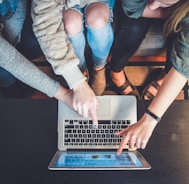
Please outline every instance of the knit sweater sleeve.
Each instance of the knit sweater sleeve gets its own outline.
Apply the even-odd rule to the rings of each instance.
[[[79,60],[76,56],[73,48],[67,37],[65,32],[64,27],[62,20],[62,9],[63,7],[62,0],[32,0],[32,9],[33,29],[36,36],[39,42],[41,48],[46,58],[51,65],[54,71],[58,75],[62,75],[65,79],[71,89],[77,84],[86,79],[85,78],[79,69],[78,64],[79,64]]]
[[[60,85],[57,81],[54,80],[49,77],[35,66],[34,64],[29,61],[21,54],[10,44],[1,36],[0,37],[0,44],[1,42],[0,49],[0,66],[10,72],[10,73],[21,81],[34,88],[46,94],[50,97],[54,97],[54,96],[58,89]]]

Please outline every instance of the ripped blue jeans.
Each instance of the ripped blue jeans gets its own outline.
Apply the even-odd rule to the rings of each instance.
[[[86,38],[87,40],[88,44],[91,49],[92,54],[93,66],[97,68],[103,68],[107,63],[107,58],[111,48],[113,42],[114,36],[113,30],[111,24],[111,23],[113,19],[113,15],[112,11],[114,6],[114,1],[116,0],[111,0],[107,1],[101,1],[104,3],[108,5],[111,11],[110,17],[108,22],[106,26],[101,29],[94,29],[90,27],[85,23],[83,23],[83,26],[82,31],[77,34],[78,35],[71,36],[67,35],[73,47],[76,54],[80,61],[79,67],[82,72],[86,71],[87,66],[86,62],[85,53],[84,54],[86,43]],[[83,8],[82,8],[77,5],[77,6],[70,8],[78,11],[82,14],[83,18],[83,22],[85,22],[85,13],[87,6],[87,5]],[[86,28],[86,37],[84,31]]]

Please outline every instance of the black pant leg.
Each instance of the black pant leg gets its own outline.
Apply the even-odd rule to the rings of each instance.
[[[122,17],[122,22],[120,27],[120,31],[116,33],[114,42],[112,48],[112,59],[110,63],[110,68],[115,72],[120,72],[128,62],[129,58],[133,56],[139,47],[141,43],[149,29],[150,25],[151,19],[141,17],[141,18],[136,19],[130,18],[123,14]]]

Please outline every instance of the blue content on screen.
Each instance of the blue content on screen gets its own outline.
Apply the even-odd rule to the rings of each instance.
[[[123,153],[120,155],[118,155],[114,152],[63,152],[60,156],[56,164],[57,167],[132,167],[136,166],[140,167],[143,165],[142,164],[135,154],[133,152],[129,152]]]

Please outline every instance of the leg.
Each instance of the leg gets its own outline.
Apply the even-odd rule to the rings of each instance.
[[[43,55],[43,52],[42,52],[38,42],[33,32],[32,26],[31,11],[31,1],[29,0],[27,9],[26,18],[24,22],[21,34],[21,38],[20,42],[16,45],[17,50],[24,55],[27,59],[31,60],[39,57]]]
[[[94,66],[97,70],[101,69],[106,65],[106,61],[112,45],[114,34],[113,36],[113,32],[110,21],[111,19],[111,12],[110,8],[107,4],[103,3],[92,3],[87,7],[86,12],[86,18],[87,38],[88,42],[92,52],[92,55]]]
[[[156,73],[154,79],[150,84],[146,86],[142,93],[141,98],[145,100],[152,100],[156,95],[160,87],[163,82],[166,75],[164,69],[159,68],[155,70]]]
[[[86,66],[86,62],[84,53],[85,47],[85,36],[83,30],[83,18],[82,13],[81,13],[77,10],[71,9],[63,12],[63,20],[65,28],[66,34],[67,34],[69,39],[72,44],[76,54],[80,61],[79,67],[83,73],[84,72],[85,72],[87,67]]]
[[[3,32],[3,37],[11,44],[15,46],[20,40],[21,31],[22,29],[25,18],[26,12],[27,1],[23,0],[19,0],[21,1],[18,1],[18,6],[15,13],[14,14],[10,19],[6,19],[3,23],[4,27],[2,34]],[[3,93],[8,97],[23,97],[23,90],[19,87],[18,87],[16,82],[17,82],[16,78],[11,74],[2,68],[0,68],[0,87],[2,87]]]
[[[143,18],[133,19],[128,17],[124,14],[122,14],[122,21],[120,30],[117,34],[113,45],[112,52],[112,58],[110,64],[112,81],[113,81],[116,87],[119,87],[123,85],[126,81],[127,80],[123,70],[127,63],[130,57],[132,57],[139,47],[147,32],[149,28],[151,19]],[[123,89],[121,93],[124,94],[128,94],[133,90],[132,86],[128,86],[127,88]]]
[[[176,34],[173,34],[169,36],[167,40],[167,44],[166,47],[167,45],[166,56],[166,61],[165,70],[159,70],[161,71],[157,73],[157,77],[155,77],[153,81],[143,90],[142,94],[142,98],[146,100],[152,100],[156,95],[159,89],[159,88],[163,82],[166,75],[168,73],[172,66],[170,55],[172,49],[173,43],[174,43],[176,38]]]
[[[12,98],[21,98],[25,97],[25,92],[19,84],[16,78],[10,73],[1,67],[0,68],[0,89],[3,97]]]
[[[14,14],[11,18],[4,21],[3,24],[4,25],[3,34],[4,38],[8,41],[13,45],[15,46],[20,40],[21,32],[23,27],[24,21],[26,16],[27,2],[26,0],[21,0],[19,1],[18,2],[18,6],[15,13]]]
[[[113,31],[111,25],[111,21],[112,15],[111,10],[108,4],[102,3],[91,3],[86,9],[86,17],[87,39],[92,52],[92,56],[94,68],[93,74],[91,80],[91,87],[96,95],[102,95],[105,89],[106,85],[105,70],[105,66],[107,63],[107,58],[111,48],[114,36]]]
[[[0,68],[0,87],[1,87],[5,88],[10,86],[14,84],[16,82],[16,78],[10,73],[1,67]]]

